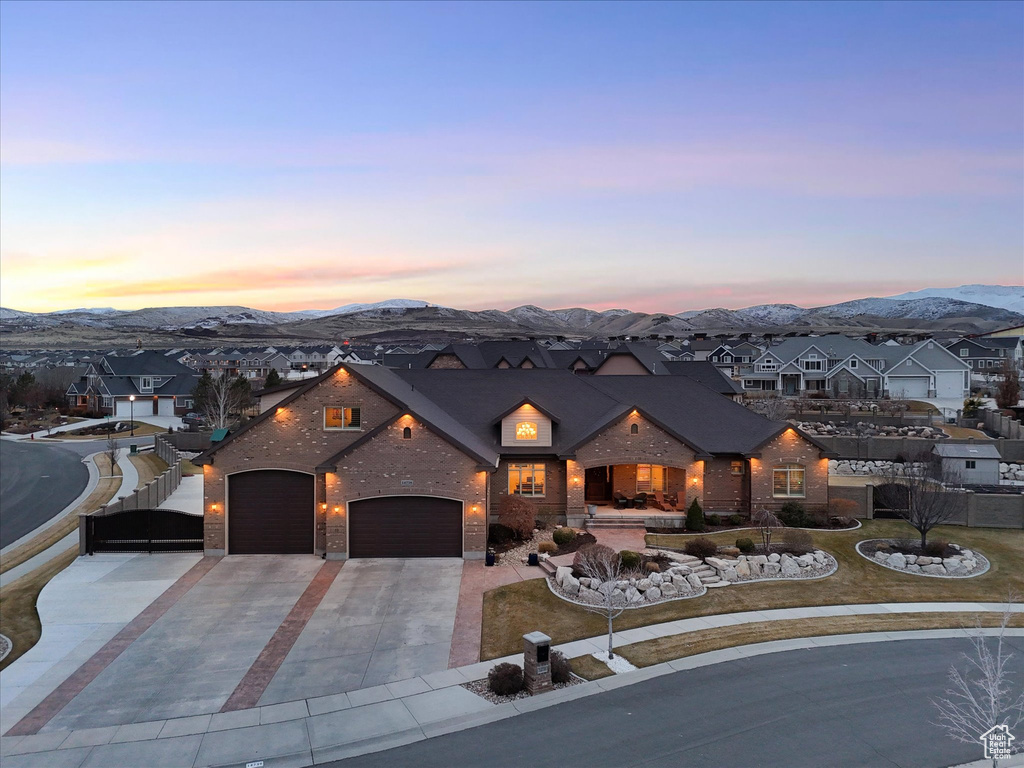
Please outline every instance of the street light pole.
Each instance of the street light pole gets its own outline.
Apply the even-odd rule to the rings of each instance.
[[[134,438],[134,406],[135,396],[131,395],[129,398],[130,402],[130,431],[130,437]]]

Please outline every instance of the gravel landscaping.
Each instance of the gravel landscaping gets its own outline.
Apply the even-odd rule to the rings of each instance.
[[[2,634],[0,634],[0,662],[11,652],[13,646],[9,638]]]
[[[511,695],[498,695],[489,690],[488,681],[484,679],[468,683],[462,683],[462,687],[494,704],[500,704],[525,699],[532,698],[531,694],[525,689]],[[573,674],[568,682],[552,684],[552,690],[559,690],[583,683],[588,681]]]
[[[947,545],[956,553],[946,557],[936,557],[903,552],[899,549],[912,549],[903,540],[893,539],[871,539],[858,542],[855,549],[862,557],[891,570],[914,575],[942,578],[960,579],[978,576],[989,570],[990,562],[978,552],[951,544]]]
[[[820,436],[871,436],[894,437],[915,437],[927,439],[948,439],[949,435],[940,429],[929,426],[903,426],[881,425],[865,422],[857,422],[854,426],[837,425],[833,420],[826,423],[816,422],[802,422],[797,422],[797,427],[806,434]]]

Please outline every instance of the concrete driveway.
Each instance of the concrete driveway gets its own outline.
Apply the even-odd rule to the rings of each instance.
[[[63,624],[91,627],[123,602],[132,605],[132,619],[118,618],[72,666],[53,678],[46,693],[42,678],[32,688],[32,701],[20,702],[18,694],[31,684],[17,663],[4,673],[4,688],[11,684],[14,709],[0,712],[4,719],[25,717],[44,730],[103,728],[196,715],[205,715],[374,687],[448,669],[463,566],[461,559],[367,560],[328,563],[315,556],[236,556],[217,559],[194,556],[129,555],[79,559],[45,589],[40,603],[57,607],[44,615],[43,640],[52,645]],[[66,645],[75,653],[84,649],[77,640]]]
[[[366,688],[445,670],[448,664],[463,569],[462,559],[354,560],[346,562],[259,701],[263,705]]]

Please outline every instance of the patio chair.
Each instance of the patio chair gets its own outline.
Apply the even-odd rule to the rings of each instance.
[[[663,492],[657,491],[653,493],[654,501],[650,503],[654,507],[661,510],[675,513],[678,512],[673,499],[670,497],[666,497]]]
[[[636,509],[647,509],[647,503],[648,493],[642,492],[636,495],[633,500],[633,507]]]
[[[613,494],[613,499],[615,502],[615,509],[626,509],[631,508],[633,503],[632,500],[619,491],[615,491]]]

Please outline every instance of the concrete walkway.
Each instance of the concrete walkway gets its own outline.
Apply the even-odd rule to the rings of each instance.
[[[692,669],[730,660],[795,649],[911,639],[965,637],[979,631],[952,629],[841,635],[768,642],[707,653],[509,703],[493,705],[462,687],[462,683],[483,678],[496,660],[368,689],[233,712],[200,715],[106,728],[46,731],[33,735],[0,738],[0,752],[6,768],[46,765],[70,767],[120,765],[226,766],[258,761],[273,765],[306,766],[379,751],[495,721],[687,669]],[[1006,630],[1009,636],[1024,637],[1024,629]],[[866,606],[884,613],[886,606]],[[1001,604],[986,604],[1001,611]],[[952,604],[931,610],[948,610]],[[979,630],[991,636],[996,630]]]
[[[79,546],[79,532],[75,530],[43,551],[17,566],[0,574],[0,587],[5,586],[39,568],[54,559]],[[94,454],[86,458],[86,463],[89,468],[90,476],[89,483],[83,493],[50,521],[5,549],[5,553],[26,542],[58,522],[85,500],[95,489],[100,477],[93,458]],[[131,494],[138,484],[139,476],[127,450],[121,450],[117,464],[121,471],[121,482],[112,499],[114,500]]]

